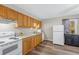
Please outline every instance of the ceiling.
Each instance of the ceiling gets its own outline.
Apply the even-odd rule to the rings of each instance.
[[[25,14],[27,14],[36,18],[40,19],[41,20],[49,18],[57,17],[69,15],[79,14],[79,4],[7,4],[5,5],[11,8],[16,9],[16,10],[21,12]]]

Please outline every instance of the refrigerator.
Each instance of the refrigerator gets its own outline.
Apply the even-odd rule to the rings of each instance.
[[[53,25],[53,44],[62,45],[64,45],[64,25]]]

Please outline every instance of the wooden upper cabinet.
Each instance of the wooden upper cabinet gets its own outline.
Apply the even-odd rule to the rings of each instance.
[[[0,5],[0,16],[4,15],[3,14],[3,7],[4,6]]]
[[[37,24],[35,19],[33,19],[33,28],[37,28],[36,27]]]
[[[40,28],[42,28],[42,21],[40,21]]]
[[[34,28],[40,29],[42,25],[41,21],[34,19],[34,23],[32,24],[34,24]]]
[[[39,21],[38,20],[39,28],[42,28],[42,23],[43,22]]]
[[[30,17],[31,24],[31,28],[33,28],[33,24],[34,22],[32,17]]]
[[[15,20],[17,20],[17,12],[9,8],[5,9],[7,10],[7,15],[8,19]]]
[[[24,27],[23,22],[24,17],[23,14],[19,13],[18,13],[17,17],[18,15],[17,22],[18,27]]]
[[[4,17],[2,18],[7,18],[7,11],[6,10],[7,8],[1,5],[0,6],[0,16]]]
[[[9,8],[2,5],[0,5],[0,16],[7,19],[13,20],[17,20],[17,23],[18,27],[31,28],[41,28],[42,26],[42,22],[37,20],[38,19],[35,19],[30,16],[25,15],[14,10]]]
[[[28,15],[28,28],[31,28],[31,19]]]
[[[24,27],[27,28],[28,28],[28,16],[24,15]]]
[[[17,18],[17,12],[9,8],[2,5],[0,5],[0,16],[2,16],[4,18],[12,20],[16,20]]]
[[[39,29],[42,27],[42,22],[38,20],[36,20],[38,30]]]

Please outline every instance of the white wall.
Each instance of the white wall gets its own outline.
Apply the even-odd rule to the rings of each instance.
[[[67,19],[79,19],[79,14],[76,15],[69,15],[70,16],[58,17],[58,18],[45,19],[43,20],[43,26],[42,29],[45,35],[45,40],[49,40],[52,41],[52,27],[53,25],[61,25],[62,24],[62,19],[66,19],[67,18]],[[77,32],[79,34],[79,22],[78,22],[78,24],[77,23],[78,27],[77,27]],[[79,21],[79,20],[78,20]]]
[[[52,41],[52,27],[53,25],[57,25],[62,24],[62,20],[59,18],[54,18],[47,20],[43,21],[43,27],[42,28],[45,35],[45,40],[49,40]]]

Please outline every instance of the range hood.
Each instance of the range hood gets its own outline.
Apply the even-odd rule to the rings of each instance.
[[[5,19],[0,19],[0,28],[1,26],[0,31],[12,30],[16,28],[17,26],[17,25],[16,21]]]
[[[0,24],[8,24],[15,23],[17,22],[12,20],[6,19],[1,19],[0,22]]]

